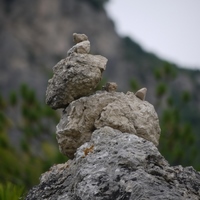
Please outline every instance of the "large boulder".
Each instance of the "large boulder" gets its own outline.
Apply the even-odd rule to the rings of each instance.
[[[69,161],[64,164],[55,165],[47,172],[42,175],[40,179],[40,184],[29,191],[26,200],[44,199],[53,200],[140,200],[188,200],[199,200],[200,194],[200,173],[196,171],[191,167],[184,168],[180,166],[171,167],[159,152],[153,143],[146,140],[133,134],[123,133],[120,131],[106,126],[93,132],[90,142],[83,144],[77,151],[74,159]]]
[[[115,92],[99,91],[94,94],[86,97],[83,97],[77,100],[70,103],[63,113],[60,121],[56,129],[56,133],[59,146],[61,152],[66,155],[70,158],[73,158],[77,148],[84,143],[90,140],[93,131],[102,127],[107,126],[114,128],[127,133],[134,134],[153,142],[156,146],[159,144],[160,130],[159,122],[157,114],[154,108],[151,104],[146,101],[143,101],[137,97],[131,92],[129,92],[126,94],[119,92]]]

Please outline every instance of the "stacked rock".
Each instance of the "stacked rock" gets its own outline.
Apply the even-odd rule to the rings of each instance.
[[[72,47],[68,52],[68,57],[62,60],[53,67],[53,74],[54,72],[53,78],[48,81],[48,85],[46,93],[46,103],[54,109],[63,108],[67,107],[69,103],[83,96],[86,96],[90,94],[94,91],[102,77],[102,73],[106,67],[107,60],[105,57],[98,55],[93,55],[89,54],[90,48],[90,43],[87,38],[86,34],[79,34],[73,33],[74,40],[77,44]]]
[[[26,200],[44,199],[53,200],[71,200],[80,199],[87,200],[92,199],[97,200],[113,199],[117,200],[126,199],[144,199],[142,200],[156,199],[187,200],[185,199],[200,200],[200,173],[196,171],[191,167],[185,167],[179,166],[171,167],[160,153],[156,147],[159,142],[160,130],[158,117],[152,105],[145,101],[145,97],[147,89],[143,88],[135,93],[129,92],[125,94],[120,92],[116,92],[117,84],[112,82],[106,84],[101,91],[95,92],[95,88],[102,76],[102,72],[105,68],[107,59],[101,56],[97,56],[89,55],[89,42],[87,38],[84,34],[74,34],[74,39],[77,44],[68,51],[68,57],[57,64],[54,68],[54,76],[49,82],[47,93],[47,103],[53,108],[64,108],[62,116],[56,131],[59,147],[62,153],[73,159],[66,162],[67,163],[55,165],[41,176],[39,185],[31,189],[28,193]]]
[[[129,92],[125,94],[121,92],[116,92],[117,84],[112,82],[106,84],[101,91],[95,91],[96,88],[102,77],[102,73],[106,67],[107,59],[102,56],[89,54],[90,48],[90,43],[86,35],[73,33],[74,40],[77,44],[68,51],[68,56],[57,64],[53,69],[54,74],[52,79],[49,80],[49,82],[46,94],[46,103],[54,109],[61,108],[65,108],[61,119],[57,127],[56,133],[60,151],[72,159],[78,147],[90,140],[92,133],[97,129],[107,126],[119,130],[124,133],[134,134],[152,142],[157,146],[159,144],[160,130],[158,117],[153,106],[145,100],[147,88],[143,88],[136,92],[136,94]]]

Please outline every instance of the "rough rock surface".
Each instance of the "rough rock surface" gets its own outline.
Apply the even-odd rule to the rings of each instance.
[[[71,158],[73,158],[74,154],[79,146],[86,142],[90,140],[91,135],[94,130],[102,127],[107,126],[120,130],[120,131],[138,135],[139,136],[153,142],[157,146],[159,142],[160,132],[159,122],[157,114],[154,108],[151,104],[146,101],[143,101],[136,97],[132,92],[128,92],[127,94],[116,92],[99,91],[94,94],[87,97],[83,97],[75,101],[71,102],[64,112],[63,111],[62,117],[57,127],[56,133],[59,146],[61,152]]]
[[[68,51],[68,55],[69,55],[75,52],[77,53],[84,54],[88,54],[90,51],[90,43],[87,36],[84,34],[80,34],[74,33],[73,36],[74,42],[77,44],[75,45]]]
[[[154,144],[133,134],[123,133],[118,130],[113,129],[109,127],[105,127],[93,132],[90,142],[84,144],[77,150],[75,158],[64,164],[55,165],[47,172],[42,175],[40,180],[40,184],[29,191],[26,200],[44,199],[53,200],[138,200],[190,200],[199,200],[200,196],[200,173],[195,171],[192,167],[183,168],[182,166],[170,167],[168,163],[162,156]]]
[[[48,85],[46,93],[46,103],[54,109],[61,108],[65,108],[68,104],[77,99],[83,96],[86,96],[92,93],[95,89],[100,81],[102,77],[102,73],[106,67],[107,60],[105,57],[98,55],[93,55],[89,54],[90,44],[88,40],[83,41],[77,35],[76,33],[75,42],[79,42],[68,51],[68,57],[62,60],[53,67],[53,74],[54,72],[53,78],[48,81]],[[83,33],[79,35],[84,35]]]

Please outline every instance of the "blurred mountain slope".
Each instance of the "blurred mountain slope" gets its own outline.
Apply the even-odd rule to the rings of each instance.
[[[56,1],[40,0],[36,0],[31,3],[25,0],[8,0],[10,1],[1,0],[0,13],[1,28],[0,35],[0,75],[0,84],[2,93],[6,93],[11,89],[15,89],[22,82],[28,83],[36,89],[39,95],[43,95],[46,88],[47,80],[52,67],[62,58],[66,57],[67,50],[73,45],[72,36],[73,32],[82,32],[88,35],[91,42],[91,52],[94,54],[101,54],[107,57],[109,61],[106,74],[105,75],[109,80],[118,82],[119,88],[124,90],[128,88],[129,84],[129,79],[140,74],[146,72],[141,72],[141,68],[150,68],[154,65],[159,65],[161,61],[154,56],[143,51],[138,44],[134,43],[130,50],[132,52],[130,56],[132,60],[127,60],[126,52],[124,51],[127,40],[122,40],[117,34],[115,30],[114,23],[107,16],[105,10],[101,7],[94,6],[95,0],[88,1],[74,0],[70,0],[66,1],[62,0]]]
[[[114,30],[114,26],[111,20],[108,19],[104,10],[94,9],[91,4],[83,1],[71,0],[66,1],[64,0],[55,1],[43,0],[28,1],[24,0],[19,0],[5,1],[1,0],[0,3],[0,27],[0,82],[1,90],[5,95],[11,89],[16,89],[21,82],[26,82],[35,88],[40,95],[44,96],[47,83],[52,68],[60,59],[65,58],[68,50],[73,45],[72,36],[73,32],[83,32],[89,36],[92,48],[92,52],[104,55],[111,60],[115,60],[116,54],[116,49],[119,49],[120,40]]]
[[[73,32],[84,33],[88,36],[91,43],[91,54],[100,54],[108,58],[108,65],[104,77],[109,81],[116,81],[121,91],[126,91],[135,88],[135,90],[140,87],[148,87],[147,100],[156,106],[159,113],[165,108],[165,103],[161,103],[157,106],[157,89],[158,79],[169,87],[168,93],[162,98],[167,99],[169,95],[172,95],[177,106],[179,105],[178,96],[187,91],[191,97],[190,106],[182,108],[185,119],[194,124],[194,128],[199,132],[198,123],[200,117],[199,113],[200,107],[200,95],[198,92],[200,88],[200,70],[190,70],[182,69],[172,63],[167,62],[150,53],[146,52],[134,41],[128,37],[122,38],[116,33],[114,23],[107,15],[104,9],[104,3],[107,1],[93,0],[36,0],[32,1],[22,0],[0,0],[0,89],[3,96],[8,96],[11,90],[17,90],[22,83],[25,83],[36,90],[37,96],[40,100],[44,101],[47,84],[48,79],[52,76],[52,68],[57,62],[66,57],[67,52],[73,44],[72,37]],[[162,74],[167,73],[174,77],[164,80]]]

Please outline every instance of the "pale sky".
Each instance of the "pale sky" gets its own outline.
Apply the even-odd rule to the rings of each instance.
[[[106,6],[109,15],[115,23],[115,26],[118,33],[123,36],[128,36],[137,42],[146,50],[154,53],[160,57],[166,59],[175,63],[182,67],[193,68],[200,69],[200,0],[109,0]]]

